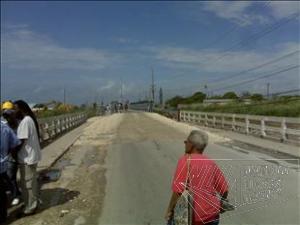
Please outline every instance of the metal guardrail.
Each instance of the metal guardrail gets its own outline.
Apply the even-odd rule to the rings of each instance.
[[[259,136],[263,138],[277,139],[283,142],[290,142],[298,144],[300,143],[300,118],[281,117],[263,116],[258,116],[239,114],[215,113],[197,112],[181,110],[180,113],[180,120],[182,121],[195,123],[210,127],[225,129],[229,129],[237,132],[241,132],[250,135]]]
[[[60,135],[67,132],[76,127],[86,122],[87,118],[87,114],[85,113],[75,113],[73,114],[68,114],[52,117],[38,119],[41,137],[41,142],[42,144],[50,141]]]

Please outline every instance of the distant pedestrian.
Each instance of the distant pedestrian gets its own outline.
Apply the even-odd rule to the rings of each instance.
[[[19,190],[17,182],[17,178],[18,164],[16,156],[16,151],[9,154],[7,162],[7,174],[9,178],[10,181],[11,193],[12,200],[11,205],[18,205],[20,201],[19,197],[20,197],[21,194]],[[18,126],[18,121],[16,118],[16,116],[13,103],[11,101],[7,101],[2,104],[2,115],[3,117],[6,121],[8,125],[15,133],[16,135]]]
[[[33,214],[37,208],[39,203],[39,188],[37,176],[37,165],[41,158],[41,152],[39,140],[40,135],[39,132],[39,128],[37,120],[34,114],[26,102],[22,100],[17,100],[19,101],[14,102],[16,110],[16,115],[19,120],[21,120],[17,130],[17,137],[22,141],[22,146],[18,154],[18,160],[20,164],[20,178],[21,182],[22,194],[25,206],[23,213],[26,215]]]
[[[192,207],[192,225],[219,225],[219,215],[222,211],[221,204],[221,199],[226,200],[228,193],[228,184],[223,174],[214,161],[205,156],[203,152],[208,143],[208,137],[206,133],[200,131],[194,130],[190,134],[185,142],[185,154],[179,159],[173,180],[172,187],[173,192],[165,217],[166,220],[171,221],[177,201],[183,191],[187,188],[191,192],[193,197]]]
[[[6,191],[8,188],[9,182],[9,178],[7,175],[8,158],[10,153],[11,152],[18,146],[21,144],[20,140],[18,139],[16,135],[13,131],[7,124],[2,121],[0,122],[1,126],[0,157],[0,223],[5,222],[7,217],[7,198]]]

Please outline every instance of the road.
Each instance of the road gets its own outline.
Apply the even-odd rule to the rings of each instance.
[[[186,138],[186,134],[142,114],[128,114],[119,127],[118,136],[114,143],[109,149],[107,159],[107,184],[103,212],[99,220],[99,224],[164,224],[163,216],[170,196],[170,188],[171,180],[178,158],[183,152],[184,147],[183,142]],[[260,196],[246,202],[246,195],[262,188],[252,186],[243,188],[245,196],[231,196],[232,200],[239,206],[235,212],[224,214],[221,224],[299,224],[299,193],[297,188],[299,184],[299,174],[296,170],[290,169],[283,170],[286,166],[294,167],[293,164],[271,158],[266,155],[264,157],[270,161],[261,160],[262,154],[246,154],[228,147],[222,142],[211,140],[210,144],[205,151],[209,156],[217,161],[230,181],[235,183],[232,188],[235,194],[240,194],[242,182],[250,179],[250,175],[240,177],[241,172],[253,165],[259,168],[266,165],[270,170],[280,168],[280,173],[289,173],[287,174],[265,174],[264,180],[270,182],[274,179],[280,180],[280,190],[273,190],[273,196]],[[284,167],[279,167],[281,163]]]
[[[80,140],[68,154],[74,154],[69,156],[76,167],[66,168],[62,175],[64,182],[64,187],[78,192],[79,198],[73,202],[65,201],[63,206],[55,206],[58,210],[51,214],[44,211],[27,220],[22,220],[29,224],[97,224],[101,225],[118,224],[166,224],[163,218],[171,193],[171,182],[178,158],[184,153],[184,141],[190,129],[188,126],[146,113],[124,113],[93,120],[95,124],[87,128]],[[281,160],[260,152],[252,152],[245,146],[234,146],[234,142],[230,142],[226,139],[210,134],[210,142],[205,152],[209,157],[214,159],[222,169],[230,184],[230,191],[229,198],[237,207],[236,211],[224,213],[221,218],[221,224],[300,224],[299,213],[299,168],[296,161]],[[70,209],[70,213],[58,219],[49,219],[54,214],[65,208]],[[81,202],[87,202],[86,206],[82,206]],[[56,187],[60,185],[60,181],[55,183]],[[102,139],[110,141],[101,143]],[[22,224],[16,220],[14,224]],[[113,124],[117,117],[118,122]],[[65,183],[69,178],[68,185]],[[64,178],[64,174],[69,175]]]

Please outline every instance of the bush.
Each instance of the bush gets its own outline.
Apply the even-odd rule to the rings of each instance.
[[[259,103],[255,103],[248,105],[241,103],[232,103],[225,105],[211,105],[207,106],[189,107],[184,108],[187,110],[207,112],[231,113],[241,114],[258,115],[275,116],[296,117],[300,116],[300,98],[293,99],[273,101],[264,101]]]

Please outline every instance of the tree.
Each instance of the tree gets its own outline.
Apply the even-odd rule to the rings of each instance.
[[[177,105],[183,102],[184,98],[180,96],[176,96],[166,101],[166,104],[170,105],[172,107],[177,107]]]
[[[220,95],[214,95],[209,98],[211,99],[222,99],[224,97]]]
[[[238,97],[236,93],[234,92],[227,92],[223,95],[223,99],[237,99]]]
[[[262,101],[264,99],[262,94],[255,93],[250,96],[252,97],[250,97],[252,101]]]
[[[245,91],[241,93],[241,98],[245,99],[250,98],[251,98],[251,93],[249,91]]]
[[[202,103],[205,98],[206,98],[206,94],[205,94],[201,92],[197,92],[195,93],[190,97],[188,98],[190,98],[192,103]]]
[[[81,104],[80,107],[81,109],[85,109],[86,108],[86,104]]]

